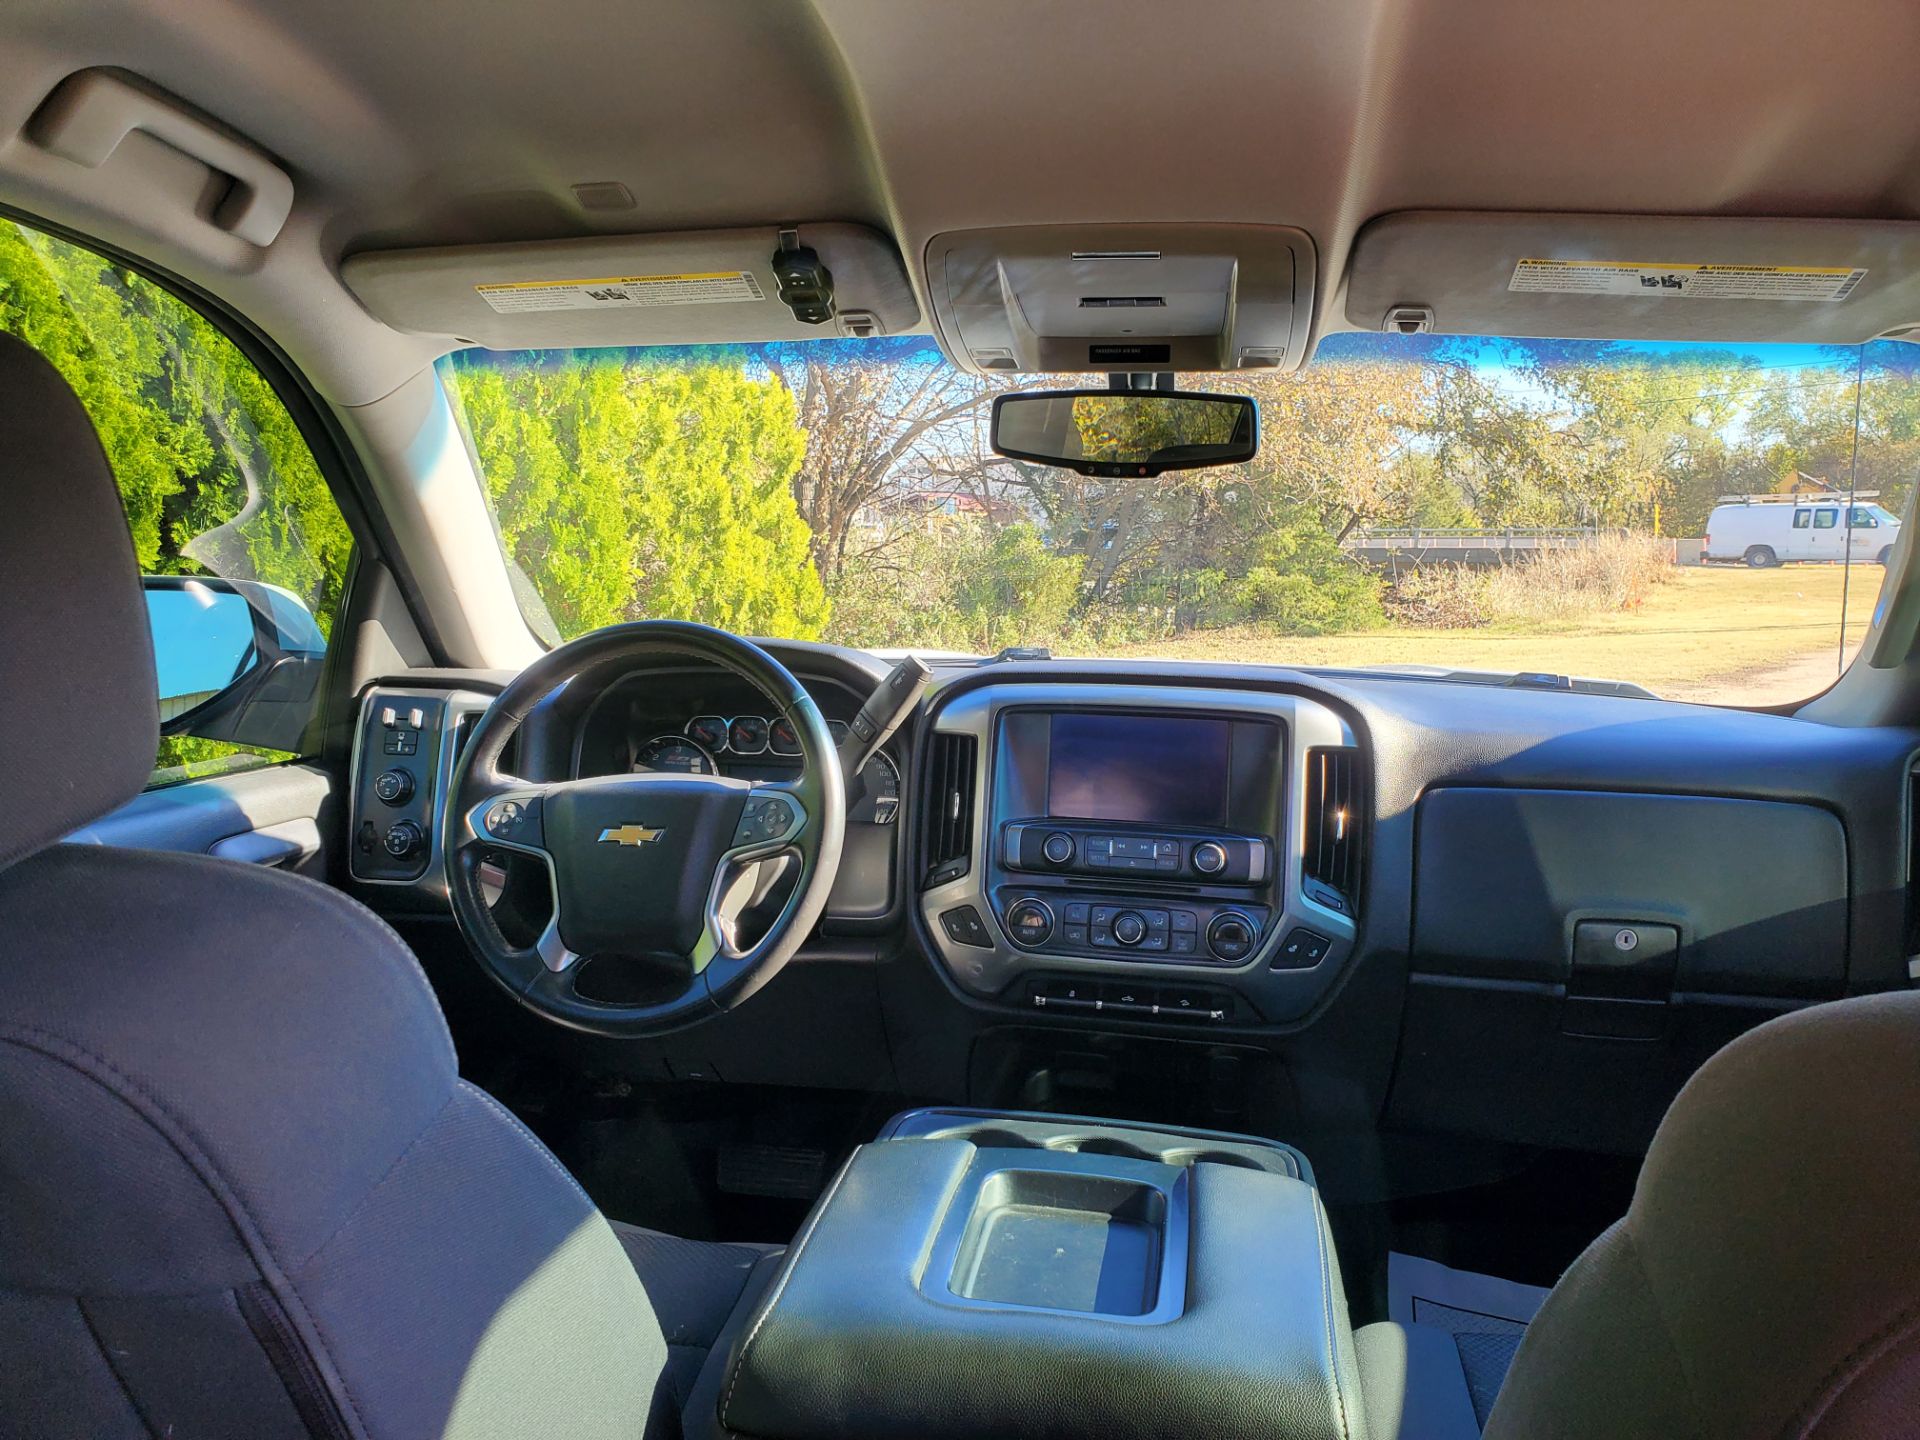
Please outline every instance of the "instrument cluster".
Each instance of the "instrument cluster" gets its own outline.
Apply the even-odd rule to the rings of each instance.
[[[801,757],[800,738],[788,719],[748,714],[732,716],[696,715],[677,732],[662,733],[636,741],[631,750],[631,771],[714,775],[798,767]],[[896,820],[900,799],[900,777],[897,765],[885,752],[875,754],[860,773],[859,795],[849,795],[848,822],[887,825]],[[826,723],[836,745],[845,738],[847,723],[831,719]]]

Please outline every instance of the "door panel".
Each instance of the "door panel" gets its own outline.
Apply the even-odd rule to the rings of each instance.
[[[329,872],[325,837],[338,834],[336,785],[328,772],[314,765],[290,763],[151,789],[69,837],[69,842],[214,855],[240,863],[268,864],[323,880]]]

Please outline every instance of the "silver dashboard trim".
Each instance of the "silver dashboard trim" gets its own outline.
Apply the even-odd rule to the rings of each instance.
[[[451,782],[455,756],[452,740],[460,721],[470,714],[485,713],[495,698],[480,692],[457,689],[372,686],[364,693],[358,715],[350,764],[348,854],[349,875],[356,884],[412,891],[444,902],[449,897],[445,873],[445,853],[439,818],[442,798]],[[362,875],[358,869],[355,839],[362,820],[374,818],[359,811],[360,784],[370,717],[376,704],[433,707],[438,719],[438,747],[426,798],[429,843],[426,867],[418,876],[395,878]]]
[[[1141,979],[1149,982],[1227,985],[1251,998],[1269,1023],[1284,1023],[1306,1013],[1329,987],[1353,947],[1355,919],[1311,900],[1303,892],[1308,750],[1319,747],[1356,745],[1353,731],[1331,707],[1300,695],[1195,687],[1010,680],[970,690],[939,708],[932,732],[971,735],[978,741],[973,813],[976,818],[967,874],[915,896],[939,962],[966,992],[982,998],[996,998],[1023,975],[1032,971]],[[986,891],[998,819],[993,812],[993,740],[1001,713],[1011,708],[1051,708],[1078,710],[1197,710],[1279,721],[1284,749],[1284,808],[1276,858],[1281,884],[1273,922],[1254,953],[1238,964],[1200,964],[1130,959],[1122,962],[1024,951],[1008,937]],[[1306,926],[1333,941],[1327,956],[1309,969],[1267,969],[1287,933],[1296,926]],[[969,903],[981,912],[994,943],[990,948],[962,945],[948,938],[938,919],[944,911]]]

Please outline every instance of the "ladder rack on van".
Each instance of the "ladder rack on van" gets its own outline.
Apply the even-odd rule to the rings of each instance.
[[[1721,495],[1716,503],[1723,505],[1742,504],[1773,504],[1803,506],[1814,505],[1862,504],[1877,499],[1880,493],[1876,490],[1864,491],[1828,491],[1788,493],[1773,493],[1746,495]]]

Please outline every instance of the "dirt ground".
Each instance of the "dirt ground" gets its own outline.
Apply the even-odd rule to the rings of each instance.
[[[1669,699],[1764,706],[1809,698],[1831,684],[1841,669],[1840,623],[1843,589],[1846,593],[1846,660],[1851,660],[1868,628],[1884,574],[1878,566],[1854,567],[1850,577],[1838,566],[1791,565],[1763,571],[1716,567],[1681,567],[1635,610],[1598,616],[1550,628],[1442,630],[1396,627],[1349,635],[1291,637],[1245,628],[1208,632],[1122,651],[1130,656],[1329,666],[1419,665],[1505,671],[1544,671],[1635,682]]]

